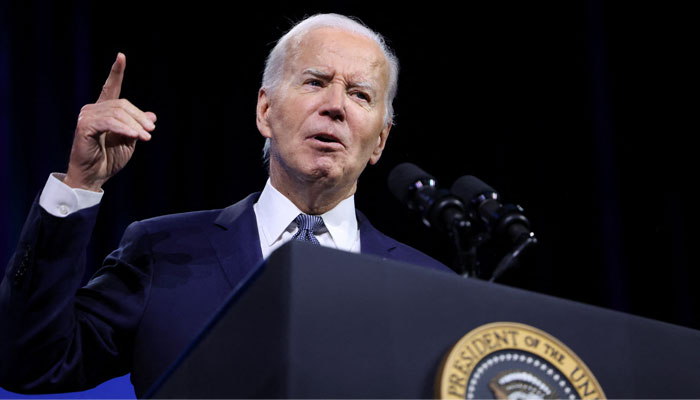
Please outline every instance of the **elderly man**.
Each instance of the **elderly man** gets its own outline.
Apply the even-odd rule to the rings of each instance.
[[[67,173],[52,175],[32,210],[0,289],[0,384],[10,390],[28,392],[72,391],[92,387],[107,379],[130,372],[137,396],[142,396],[200,330],[236,286],[243,282],[249,272],[276,248],[290,239],[304,240],[348,251],[366,253],[449,271],[443,264],[380,233],[355,209],[353,200],[358,178],[366,165],[379,161],[392,125],[392,101],[396,91],[398,63],[379,35],[349,18],[332,15],[317,15],[304,20],[282,37],[268,58],[257,104],[257,127],[266,140],[270,177],[262,193],[256,193],[225,209],[166,216],[134,223],[126,230],[119,248],[106,258],[103,266],[85,287],[79,289],[85,251],[96,216],[102,185],[128,162],[138,140],[149,141],[157,118],[119,97],[126,59],[119,53],[97,103],[84,106],[79,117]]]

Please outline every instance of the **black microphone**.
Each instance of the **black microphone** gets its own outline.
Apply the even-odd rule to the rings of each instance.
[[[447,191],[439,188],[435,178],[412,163],[403,163],[396,166],[389,175],[388,180],[389,189],[396,198],[411,209],[420,212],[423,222],[429,227],[434,226],[451,232],[456,228],[468,228],[472,225],[468,220],[463,202],[458,198]]]
[[[519,243],[530,237],[534,237],[530,229],[530,224],[528,220],[523,214],[524,210],[520,206],[508,204],[503,205],[497,192],[491,187],[476,177],[468,175],[460,178],[452,185],[451,192],[462,199],[470,216],[483,222],[489,233],[505,236],[515,243]]]

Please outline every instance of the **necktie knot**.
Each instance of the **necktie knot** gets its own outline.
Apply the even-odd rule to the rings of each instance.
[[[299,214],[294,221],[298,225],[298,230],[291,239],[298,240],[308,242],[316,244],[320,244],[314,235],[314,231],[318,230],[320,228],[324,225],[322,218],[319,216],[303,214]]]

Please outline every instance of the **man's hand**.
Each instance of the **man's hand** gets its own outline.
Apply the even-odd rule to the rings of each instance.
[[[68,170],[64,182],[71,187],[99,191],[105,182],[124,167],[133,154],[137,140],[149,141],[151,137],[150,132],[155,129],[156,114],[149,112],[143,112],[125,99],[119,99],[126,61],[124,54],[119,53],[96,103],[85,105],[81,110],[78,120],[71,152]]]

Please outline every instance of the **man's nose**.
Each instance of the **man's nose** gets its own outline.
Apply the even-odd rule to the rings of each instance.
[[[336,121],[342,122],[345,121],[346,116],[345,109],[345,98],[346,96],[344,86],[337,84],[332,84],[325,88],[323,103],[320,109],[320,115],[327,116]]]

